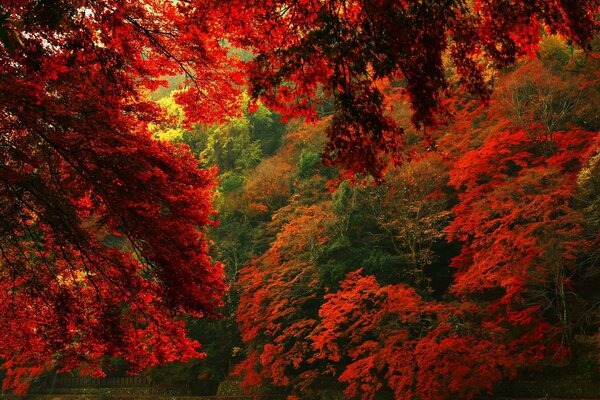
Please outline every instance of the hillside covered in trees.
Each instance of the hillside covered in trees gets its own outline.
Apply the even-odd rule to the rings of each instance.
[[[225,264],[230,287],[224,320],[209,325],[218,347],[209,340],[209,358],[194,368],[209,374],[241,373],[247,389],[269,386],[276,392],[287,391],[301,398],[337,390],[349,397],[371,398],[387,394],[390,398],[422,399],[467,398],[490,389],[494,381],[531,373],[597,377],[600,271],[598,267],[599,232],[598,103],[597,61],[555,37],[545,37],[535,55],[494,76],[494,93],[487,103],[459,91],[449,106],[452,116],[448,123],[423,134],[422,128],[405,130],[401,164],[387,168],[380,183],[369,177],[348,177],[341,169],[324,164],[321,157],[332,110],[323,106],[316,121],[293,120],[282,124],[280,116],[263,106],[221,124],[157,130],[157,136],[188,144],[206,166],[219,166],[216,205],[221,223],[210,231],[216,257]],[[411,114],[401,82],[381,82],[385,106],[393,120],[406,127]],[[180,115],[168,96],[159,101],[174,115]]]
[[[244,392],[283,395],[289,399],[468,399],[493,391],[494,383],[524,377],[577,377],[600,382],[600,60],[596,1],[265,1],[99,2],[11,0],[0,6],[0,357],[4,391],[23,395],[39,376],[75,371],[82,375],[142,373],[158,386],[183,387],[200,394],[213,394],[228,376],[239,376]]]

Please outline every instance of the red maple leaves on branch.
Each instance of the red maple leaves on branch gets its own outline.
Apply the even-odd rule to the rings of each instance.
[[[55,367],[64,371],[82,365],[85,373],[101,376],[103,356],[120,356],[128,360],[134,372],[149,365],[201,356],[198,343],[188,338],[182,316],[215,316],[225,288],[221,264],[211,261],[203,228],[213,223],[213,171],[199,169],[197,160],[186,147],[153,140],[147,124],[162,118],[158,107],[144,98],[143,93],[162,84],[163,76],[184,71],[192,85],[183,95],[192,98],[205,119],[211,119],[234,99],[236,90],[213,90],[226,77],[219,62],[227,51],[203,35],[201,25],[188,25],[186,15],[172,3],[159,1],[137,2],[8,1],[0,7],[7,18],[2,26],[4,37],[0,58],[1,131],[0,136],[0,275],[1,333],[0,355],[8,372],[3,386],[19,393],[26,390],[30,376]]]

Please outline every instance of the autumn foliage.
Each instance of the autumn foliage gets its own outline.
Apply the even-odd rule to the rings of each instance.
[[[404,129],[385,113],[384,96],[378,84],[382,77],[401,80],[413,112],[411,120],[417,126],[434,124],[444,121],[448,111],[447,100],[454,82],[448,78],[448,57],[453,64],[452,73],[469,92],[485,97],[489,94],[488,82],[490,69],[512,65],[519,56],[532,53],[538,45],[542,29],[566,36],[582,47],[587,46],[594,34],[594,17],[598,4],[594,1],[476,1],[471,4],[462,1],[434,2],[381,0],[365,2],[357,1],[247,1],[226,1],[226,10],[241,19],[236,25],[243,28],[241,35],[231,37],[232,43],[252,50],[257,54],[248,67],[251,91],[268,105],[289,114],[313,116],[318,103],[318,93],[323,91],[333,98],[335,109],[331,125],[327,130],[328,141],[324,153],[328,161],[340,164],[356,173],[368,173],[380,179],[390,156],[393,162],[402,142],[399,137]]]
[[[3,387],[22,394],[32,376],[54,368],[65,372],[81,365],[83,374],[102,375],[103,356],[119,356],[127,359],[133,372],[150,365],[201,356],[199,343],[187,337],[183,315],[215,316],[225,288],[221,264],[211,261],[203,229],[212,223],[212,192],[215,184],[212,171],[199,169],[197,160],[186,147],[153,140],[147,123],[163,118],[158,107],[143,96],[143,92],[161,85],[160,77],[180,71],[181,43],[199,48],[193,57],[209,63],[200,50],[207,50],[213,66],[201,75],[216,86],[219,50],[199,38],[201,27],[185,24],[182,11],[169,2],[65,2],[10,1],[2,3],[2,47],[0,51],[0,219],[0,276],[1,332],[0,357],[7,372]],[[208,116],[215,103],[200,101],[203,115]],[[195,85],[184,96],[200,96]],[[202,94],[212,91],[208,85],[204,86]]]
[[[346,398],[469,399],[526,370],[568,363],[582,336],[598,335],[597,298],[600,215],[598,109],[597,0],[433,1],[246,0],[134,1],[9,0],[0,5],[0,359],[6,373],[2,389],[24,394],[33,378],[49,371],[103,376],[108,358],[125,359],[132,374],[148,367],[205,356],[198,341],[189,334],[185,321],[228,314],[229,328],[242,341],[236,368],[249,392],[258,387],[295,398],[318,398],[324,392],[342,393]],[[156,103],[157,89],[169,92]]]
[[[471,398],[493,390],[494,381],[513,378],[523,371],[568,364],[582,337],[599,328],[584,321],[594,314],[591,288],[597,280],[597,225],[594,219],[596,201],[590,196],[591,172],[597,165],[598,127],[589,113],[595,113],[598,88],[595,76],[586,73],[597,61],[576,56],[557,67],[556,53],[563,45],[554,39],[546,41],[534,60],[523,60],[517,68],[497,78],[497,91],[485,105],[461,91],[450,105],[455,118],[447,126],[432,130],[430,139],[419,136],[419,131],[406,131],[405,160],[400,167],[389,166],[383,184],[372,186],[340,184],[331,195],[331,204],[306,190],[307,183],[297,180],[287,206],[308,217],[307,203],[331,208],[332,218],[315,263],[301,270],[319,279],[308,284],[299,281],[295,273],[286,279],[278,272],[287,262],[275,263],[268,268],[256,269],[255,261],[262,261],[272,248],[249,264],[240,275],[241,305],[237,312],[242,336],[248,348],[248,357],[239,367],[246,375],[245,385],[271,385],[284,388],[294,398],[317,398],[328,389],[342,390],[344,398],[450,399]],[[298,258],[296,251],[278,246],[278,259]],[[289,288],[295,288],[294,303],[280,303],[280,294],[290,299]],[[284,334],[271,334],[273,320]],[[257,288],[266,289],[257,300]],[[319,180],[319,172],[314,173],[309,179]],[[295,297],[306,289],[303,299]]]

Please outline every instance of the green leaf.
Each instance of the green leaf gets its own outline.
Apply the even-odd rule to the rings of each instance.
[[[14,54],[14,48],[15,50],[14,44],[12,39],[11,41],[10,33],[12,33],[12,29],[7,28],[5,25],[1,25],[0,28],[0,41],[1,41],[3,45],[11,55]]]

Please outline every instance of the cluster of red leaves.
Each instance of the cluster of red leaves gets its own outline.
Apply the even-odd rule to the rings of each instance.
[[[597,0],[566,1],[560,0],[477,1],[469,2],[458,0],[439,2],[380,0],[375,1],[315,0],[288,1],[280,0],[259,1],[231,0],[224,3],[225,13],[234,14],[232,25],[239,29],[228,38],[234,45],[251,49],[257,56],[249,63],[249,78],[253,95],[259,97],[270,107],[289,115],[313,116],[320,92],[334,98],[336,111],[328,132],[326,159],[357,173],[369,174],[381,179],[390,155],[397,156],[402,130],[386,114],[382,102],[383,96],[377,85],[379,78],[401,79],[414,111],[412,121],[416,126],[433,125],[442,120],[447,111],[444,99],[451,93],[444,54],[449,54],[460,82],[472,93],[485,97],[489,94],[486,71],[489,66],[504,67],[513,63],[518,56],[531,53],[539,43],[542,27],[570,38],[580,46],[587,46],[596,31]]]
[[[238,96],[232,66],[223,67],[227,51],[214,36],[206,36],[211,20],[190,24],[185,9],[167,1],[128,1],[10,0],[2,2],[2,43],[0,51],[0,355],[8,374],[3,386],[22,394],[31,376],[41,372],[40,367],[69,370],[81,365],[85,374],[102,375],[102,356],[121,356],[129,361],[133,372],[154,364],[200,356],[198,343],[188,338],[182,316],[215,316],[225,288],[222,266],[211,260],[202,228],[212,223],[213,171],[201,170],[189,149],[153,140],[147,123],[163,118],[157,106],[146,100],[142,94],[163,84],[162,77],[185,71],[192,86],[179,95],[195,109],[189,118],[210,120],[232,108]]]
[[[449,239],[468,243],[454,262],[458,270],[453,290],[457,295],[466,295],[496,287],[506,288],[506,296],[512,296],[520,292],[523,284],[534,280],[544,283],[554,271],[548,267],[550,262],[566,266],[573,261],[574,245],[570,238],[576,237],[579,230],[580,216],[571,207],[570,201],[576,186],[576,175],[589,155],[596,134],[578,130],[556,133],[552,143],[545,143],[523,129],[509,129],[490,136],[480,148],[466,153],[455,165],[451,175],[451,182],[456,188],[461,190],[460,203],[454,210],[456,217],[448,229]],[[553,260],[556,251],[564,260]],[[550,155],[543,150],[549,146],[553,147]]]
[[[274,216],[271,228],[280,229],[271,247],[263,254],[242,270],[239,280],[242,286],[242,294],[238,311],[238,322],[243,339],[248,345],[246,360],[238,366],[238,371],[244,373],[244,387],[248,389],[254,386],[260,386],[264,379],[277,386],[286,386],[290,384],[289,374],[294,375],[293,371],[304,369],[306,361],[312,351],[309,343],[297,339],[307,337],[317,324],[316,317],[311,311],[311,304],[319,298],[318,273],[315,262],[319,249],[328,239],[326,235],[327,224],[333,219],[327,204],[295,208],[285,207]],[[309,379],[311,374],[308,370],[301,379]]]
[[[338,371],[340,381],[348,384],[344,392],[348,398],[373,399],[382,389],[392,390],[396,399],[422,399],[471,398],[483,390],[490,391],[492,382],[508,374],[514,374],[515,367],[526,360],[522,357],[517,358],[511,349],[502,343],[502,332],[476,327],[475,323],[481,316],[483,310],[469,301],[458,305],[436,303],[424,301],[413,289],[402,285],[380,286],[373,276],[363,276],[359,270],[348,275],[337,292],[326,296],[326,301],[320,308],[321,324],[312,337],[314,347],[318,353],[317,358],[323,358],[335,363],[342,361],[342,371]]]

